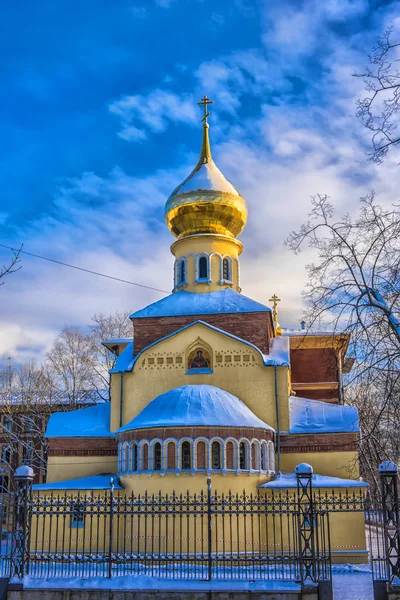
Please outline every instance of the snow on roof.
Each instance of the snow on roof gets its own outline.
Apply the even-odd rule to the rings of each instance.
[[[236,189],[225,177],[215,164],[213,160],[203,163],[197,171],[195,170],[174,190],[168,199],[169,201],[177,195],[195,191],[207,190],[227,192],[239,197],[239,193]],[[167,201],[166,208],[166,213],[170,205]]]
[[[293,337],[312,336],[332,336],[343,335],[347,332],[336,329],[338,330],[315,330],[304,328],[306,329],[286,328],[282,328],[282,336],[288,337],[293,336]]]
[[[109,474],[104,475],[98,475],[62,481],[43,484],[35,484],[32,486],[33,490],[39,491],[54,490],[105,490],[111,488],[111,478],[114,482],[114,488],[119,490],[124,489],[119,480],[118,475]]]
[[[289,366],[290,362],[290,348],[288,339],[281,336],[279,336],[271,339],[271,351],[270,356],[264,354],[265,358],[270,358],[272,357],[275,361],[279,361],[282,365]]]
[[[241,400],[232,394],[215,386],[207,385],[186,385],[171,390],[159,396],[152,401],[132,420],[121,428],[117,432],[154,427],[169,427],[206,426],[260,428],[274,431],[270,426],[257,417]]]
[[[127,344],[133,341],[133,340],[132,336],[131,338],[117,338],[108,340],[101,342],[101,344],[106,346],[110,345],[114,345]]]
[[[368,483],[358,480],[344,479],[336,477],[317,475],[319,474],[312,474],[312,485],[316,488],[351,488],[368,487]],[[297,477],[295,473],[284,474],[286,473],[280,473],[276,478],[259,486],[260,488],[275,489],[297,488]]]
[[[126,347],[117,358],[114,367],[108,372],[112,373],[116,373],[130,371],[132,370],[137,358],[137,357],[133,358],[134,348],[134,343],[132,340]]]
[[[110,432],[110,403],[103,404],[68,412],[57,412],[52,414],[48,422],[45,435],[49,438],[60,437],[114,437],[114,434]]]
[[[290,426],[289,433],[293,434],[299,433],[359,432],[359,426],[358,411],[356,407],[331,404],[321,401],[291,396],[289,398],[289,410]]]
[[[271,312],[268,307],[249,298],[231,289],[225,289],[217,292],[201,293],[196,293],[184,291],[178,291],[130,315],[130,318],[159,317],[171,316],[196,315],[231,313],[262,312]]]
[[[128,371],[132,371],[135,364],[143,352],[163,341],[168,339],[193,326],[200,324],[226,336],[236,340],[256,350],[261,356],[265,366],[289,366],[289,349],[285,355],[285,342],[275,346],[270,355],[263,354],[259,348],[248,341],[200,320],[191,323],[152,343],[139,352],[135,357],[133,357],[134,343],[129,344],[117,359],[114,368],[108,372],[115,373]]]

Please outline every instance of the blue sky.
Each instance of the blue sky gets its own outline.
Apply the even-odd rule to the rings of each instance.
[[[188,173],[196,159],[200,143],[198,99],[206,93],[215,101],[210,121],[213,152],[218,166],[247,199],[251,217],[243,236],[242,280],[244,293],[264,302],[275,292],[283,298],[280,322],[292,326],[299,322],[307,256],[293,257],[282,245],[289,232],[306,218],[311,193],[329,193],[340,212],[357,210],[358,197],[374,187],[382,203],[397,200],[399,170],[393,155],[380,168],[367,161],[368,136],[354,116],[356,99],[363,94],[363,83],[351,74],[362,69],[375,38],[390,25],[400,34],[400,13],[397,2],[356,0],[250,0],[177,0],[36,2],[9,3],[1,8],[1,159],[0,243],[25,246],[25,250],[167,290],[171,289],[172,275],[171,238],[163,222],[163,206],[169,193]],[[63,324],[85,325],[95,311],[132,310],[160,298],[160,294],[83,274],[24,256],[21,271],[9,278],[0,290],[0,356],[42,356]],[[0,249],[0,261],[7,262],[7,251]]]

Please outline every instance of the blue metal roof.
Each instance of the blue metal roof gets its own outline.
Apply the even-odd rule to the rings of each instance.
[[[360,429],[359,424],[358,409],[353,406],[348,406],[331,404],[321,401],[291,396],[289,399],[289,410],[290,426],[289,433],[293,434],[302,433],[322,433],[359,432]]]
[[[69,490],[103,490],[111,488],[111,479],[113,479],[114,485],[114,489],[120,490],[124,489],[119,480],[118,475],[97,475],[74,479],[43,484],[35,484],[32,486],[34,491]]]
[[[171,390],[159,396],[152,401],[132,420],[121,428],[117,432],[156,427],[218,426],[222,427],[259,428],[273,430],[270,426],[257,417],[241,400],[232,394],[217,387],[203,384],[182,386]]]
[[[183,291],[179,291],[168,296],[130,315],[130,318],[142,318],[172,316],[197,315],[232,313],[261,312],[271,312],[268,307],[245,296],[231,289],[225,289],[217,292],[201,293],[195,293]]]
[[[46,437],[52,438],[57,437],[114,437],[114,433],[110,433],[110,402],[105,403],[78,410],[67,412],[57,412],[51,415],[47,425],[46,433]]]

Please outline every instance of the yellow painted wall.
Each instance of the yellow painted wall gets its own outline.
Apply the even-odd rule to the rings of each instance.
[[[162,493],[175,491],[178,494],[186,494],[188,490],[192,493],[206,492],[207,488],[207,474],[198,472],[193,475],[189,472],[180,472],[182,473],[178,476],[173,473],[168,473],[163,476],[158,473],[153,473],[150,477],[145,474],[121,476],[120,480],[125,489],[126,494],[134,493],[135,495],[147,491],[151,494],[158,493],[161,489]],[[247,494],[253,493],[257,493],[257,489],[260,484],[266,482],[271,478],[265,475],[261,476],[254,474],[241,474],[229,473],[225,476],[219,473],[213,473],[211,479],[213,493],[220,492],[226,492],[230,490],[234,493],[242,494],[245,489]]]
[[[347,451],[345,452],[330,452],[308,453],[295,453],[281,454],[281,467],[283,472],[293,472],[295,467],[304,461],[312,466],[316,474],[331,476],[350,479],[359,479],[359,473],[358,453],[354,451]]]
[[[264,366],[260,353],[246,344],[217,332],[201,324],[197,324],[164,341],[159,343],[141,354],[132,372],[124,373],[123,426],[131,420],[152,400],[162,393],[183,385],[206,384],[217,386],[237,396],[261,419],[271,426],[276,428],[274,368]],[[203,341],[213,349],[212,363],[213,374],[187,374],[187,351],[192,345]],[[282,429],[288,428],[288,367],[279,367],[277,370],[281,425]],[[115,373],[112,377],[112,409],[111,427],[114,432],[119,426],[120,404],[120,375]],[[223,357],[222,363],[217,363],[217,354]],[[182,363],[176,364],[176,357],[181,357]],[[226,356],[230,357],[230,362],[226,362]],[[244,356],[250,358],[245,363]],[[150,358],[155,364],[149,364]],[[236,357],[240,357],[238,363]]]
[[[48,460],[47,482],[54,482],[91,476],[106,473],[116,474],[118,469],[118,461],[117,456],[50,456]]]

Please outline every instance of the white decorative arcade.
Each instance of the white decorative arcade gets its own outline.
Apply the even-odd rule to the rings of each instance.
[[[255,439],[229,437],[225,439],[218,437],[211,438],[199,437],[195,438],[185,437],[179,439],[170,437],[164,440],[157,438],[151,440],[129,441],[121,442],[118,447],[118,468],[119,474],[150,474],[154,472],[162,474],[188,472],[205,472],[209,473],[216,472],[228,473],[271,474],[275,472],[274,446],[272,441]]]

